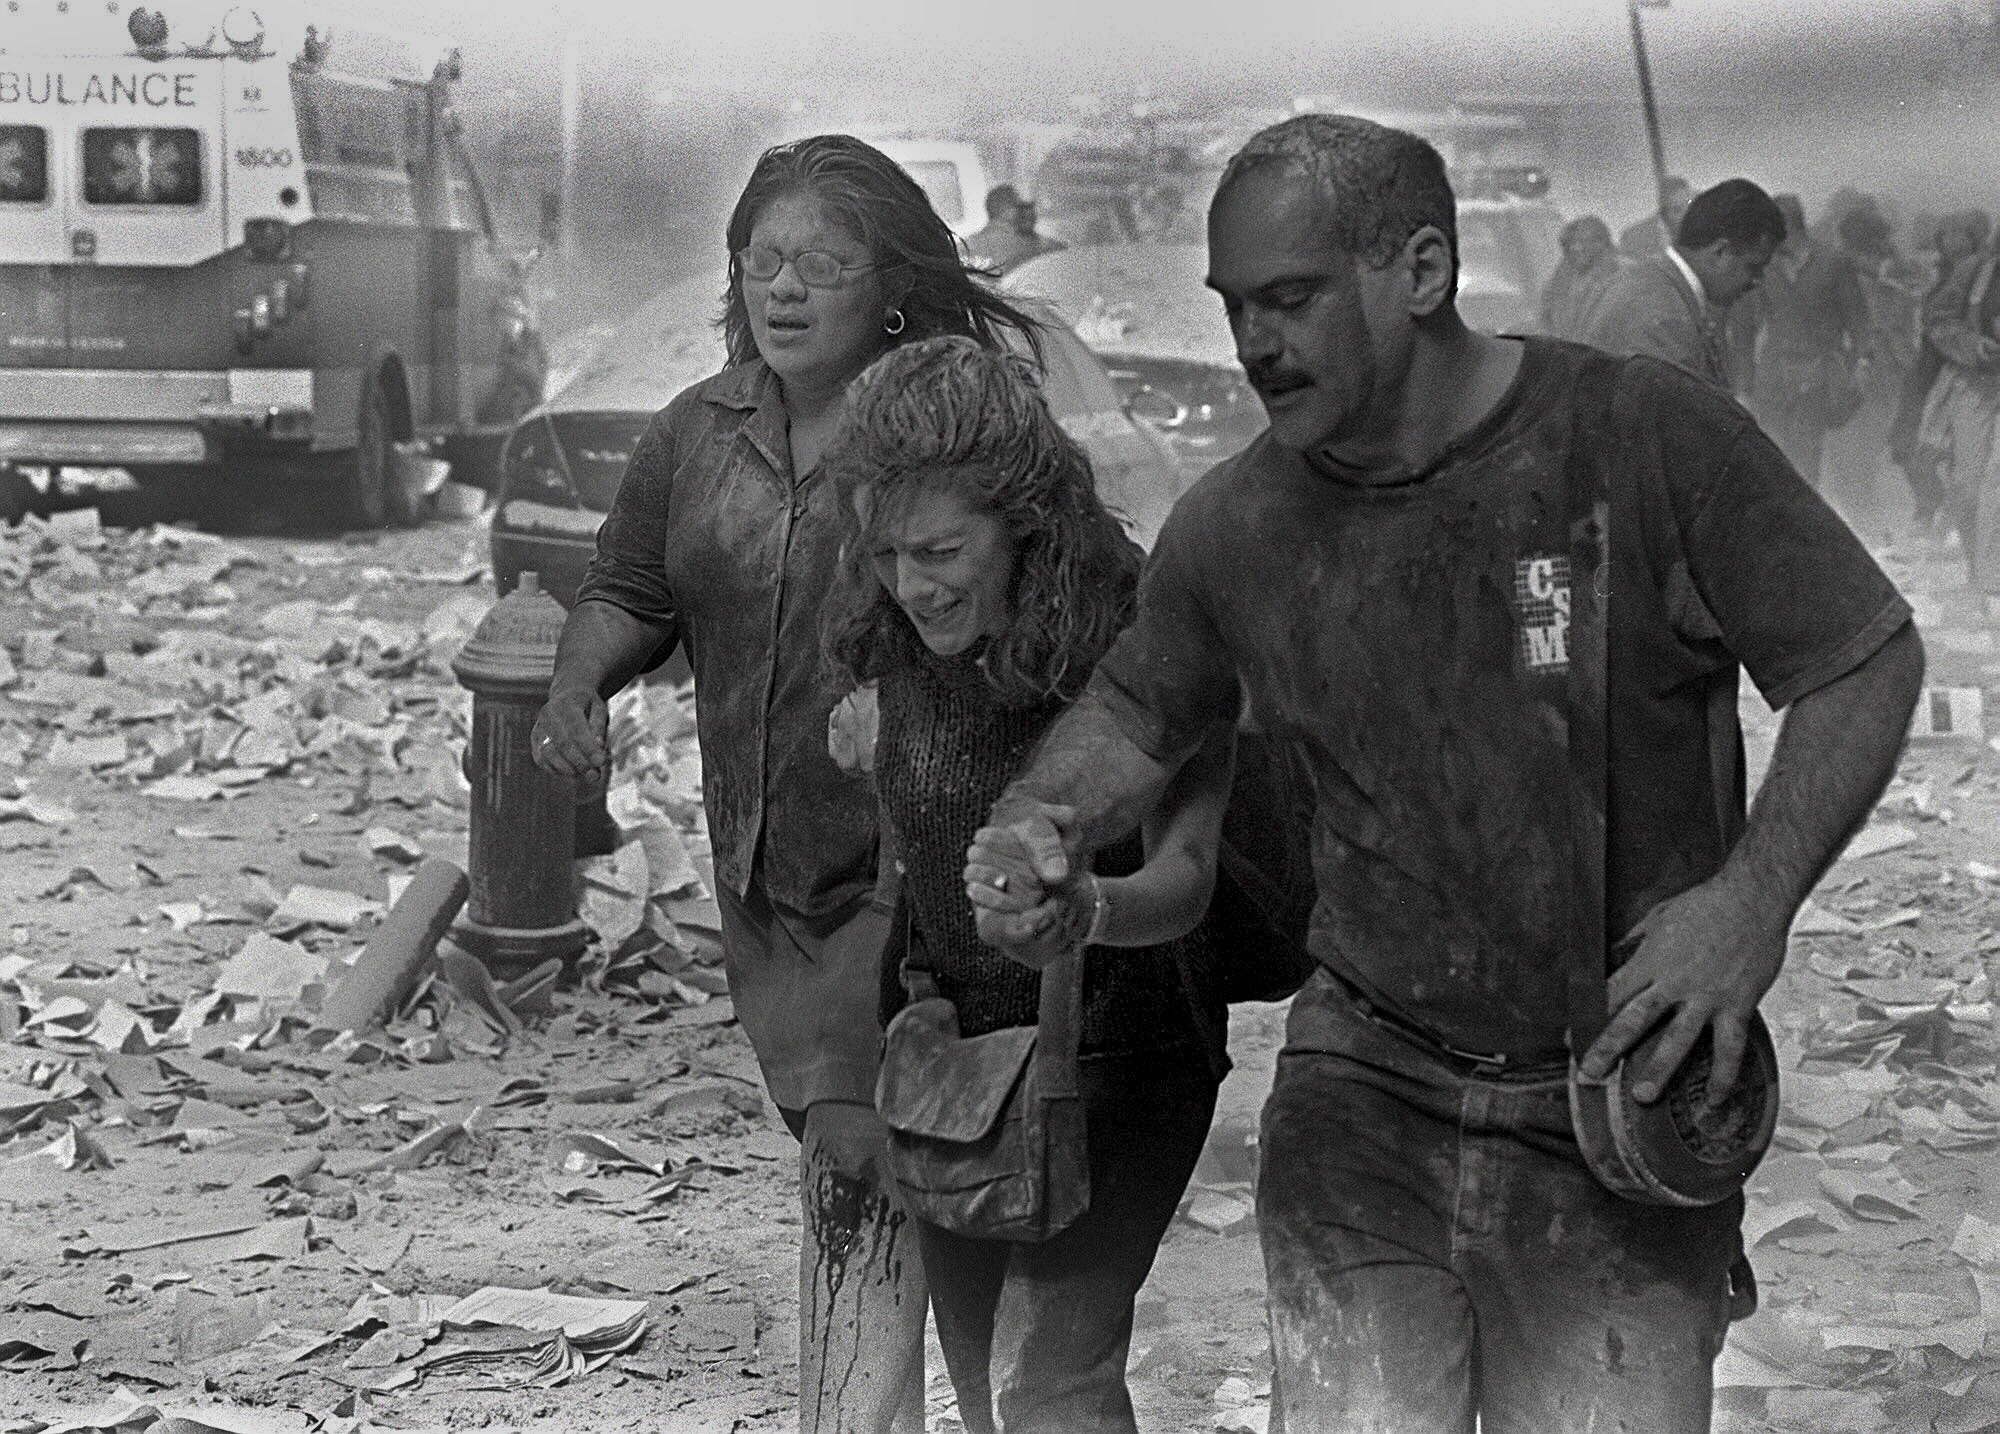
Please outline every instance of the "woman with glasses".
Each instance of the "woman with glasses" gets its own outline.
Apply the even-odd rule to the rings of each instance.
[[[1007,875],[965,858],[992,805],[1052,722],[1074,701],[1133,610],[1140,555],[1098,499],[1088,456],[1061,428],[1019,361],[958,338],[942,338],[887,353],[856,382],[827,468],[856,513],[857,530],[828,608],[828,653],[852,680],[879,683],[874,778],[903,863],[909,970],[922,971],[952,1005],[961,1037],[1037,1024],[1041,976],[1026,963],[1085,946],[1077,1085],[1083,1099],[1090,1193],[1084,1214],[1042,1244],[974,1238],[916,1219],[939,1336],[968,1434],[1129,1434],[1136,1428],[1125,1376],[1136,1299],[1199,1157],[1227,1060],[1209,913],[1232,767],[1233,734],[1225,732],[1185,764],[1137,838],[1105,851],[1081,881],[1024,914],[1040,933],[1019,956],[982,945],[969,900],[1006,910]],[[901,981],[884,981],[889,1013],[903,1005]],[[952,1100],[976,1103],[979,1090],[952,1090]]]
[[[606,699],[684,642],[694,671],[703,780],[731,996],[774,1103],[801,1144],[801,1432],[922,1429],[924,1288],[916,1245],[879,1176],[882,1129],[872,1106],[881,1037],[877,972],[888,929],[887,902],[877,898],[876,800],[865,775],[840,771],[828,756],[829,715],[838,697],[819,659],[820,610],[832,580],[842,533],[840,501],[820,470],[848,382],[892,345],[948,333],[996,347],[1007,330],[1034,346],[1033,321],[981,284],[920,187],[881,152],[846,135],[821,135],[778,146],[761,156],[728,222],[729,282],[721,325],[728,355],[720,373],[682,393],[657,415],[634,452],[560,641],[552,689],[533,736],[538,761],[552,771],[578,776],[608,769]]]

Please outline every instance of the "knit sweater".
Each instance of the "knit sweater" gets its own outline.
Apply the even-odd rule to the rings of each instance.
[[[961,1033],[968,1036],[1037,1022],[1041,975],[980,942],[964,890],[964,857],[975,832],[1063,704],[1009,707],[988,684],[975,652],[947,659],[924,654],[879,682],[880,724],[875,773],[883,810],[902,856],[904,897],[911,919],[910,963],[932,972],[942,994],[956,1005]],[[1080,1051],[1098,1054],[1185,1049],[1221,1063],[1227,1012],[1214,994],[1202,927],[1188,936],[1156,947],[1086,949]],[[1137,869],[1143,856],[1136,836],[1100,854],[1094,865],[1101,875],[1120,875]],[[892,1012],[903,1001],[899,983],[884,996]]]

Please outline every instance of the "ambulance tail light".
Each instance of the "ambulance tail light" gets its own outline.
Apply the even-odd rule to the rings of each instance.
[[[269,304],[271,317],[275,323],[283,323],[289,319],[292,307],[290,281],[288,277],[281,277],[273,282],[269,291]]]
[[[254,338],[268,337],[273,327],[273,305],[269,294],[259,293],[253,297],[250,308],[251,326]]]
[[[252,258],[266,262],[282,261],[289,257],[291,240],[290,226],[285,220],[276,218],[253,218],[246,221],[244,227],[245,245]]]
[[[310,272],[306,264],[295,262],[291,267],[288,282],[291,309],[301,311],[307,308],[310,292]]]

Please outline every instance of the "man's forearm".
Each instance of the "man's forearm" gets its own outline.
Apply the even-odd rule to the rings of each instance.
[[[1913,625],[1906,625],[1861,665],[1844,676],[1796,700],[1780,728],[1770,768],[1757,796],[1744,835],[1723,870],[1723,878],[1741,883],[1788,922],[1855,830],[1864,822],[1893,775],[1922,682],[1924,662],[1923,647]]]
[[[1070,845],[1083,854],[1093,851],[1135,829],[1157,803],[1178,765],[1168,766],[1148,756],[1127,737],[1109,711],[1088,692],[1054,723],[1037,747],[1025,771],[1006,790],[993,812],[993,825],[1004,825],[1010,811],[1029,803],[1074,807],[1077,817],[1064,828]]]
[[[551,690],[586,689],[608,701],[649,665],[652,658],[673,634],[608,602],[588,599],[573,606],[559,639]]]

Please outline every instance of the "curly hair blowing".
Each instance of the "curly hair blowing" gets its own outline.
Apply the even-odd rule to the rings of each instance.
[[[828,662],[851,683],[872,680],[916,660],[922,642],[871,564],[877,536],[906,510],[910,497],[929,486],[949,486],[1004,523],[1016,547],[1009,627],[990,641],[984,665],[988,680],[1003,700],[1017,707],[1051,699],[1073,700],[1129,616],[1141,555],[1097,497],[1089,457],[1055,420],[1026,360],[990,350],[960,335],[898,346],[872,363],[850,388],[839,428],[823,460],[852,515],[857,492],[870,496],[868,523],[854,518],[823,622]]]
[[[943,334],[962,334],[998,348],[1009,330],[1039,359],[1039,327],[1034,319],[979,281],[993,275],[964,261],[956,239],[918,183],[883,152],[847,134],[823,134],[774,145],[759,157],[726,225],[729,277],[721,322],[730,366],[758,356],[741,290],[742,275],[737,253],[745,247],[765,206],[782,194],[805,192],[817,197],[835,223],[863,244],[882,271],[885,285],[904,285],[899,303],[907,324],[894,342],[907,343]]]

